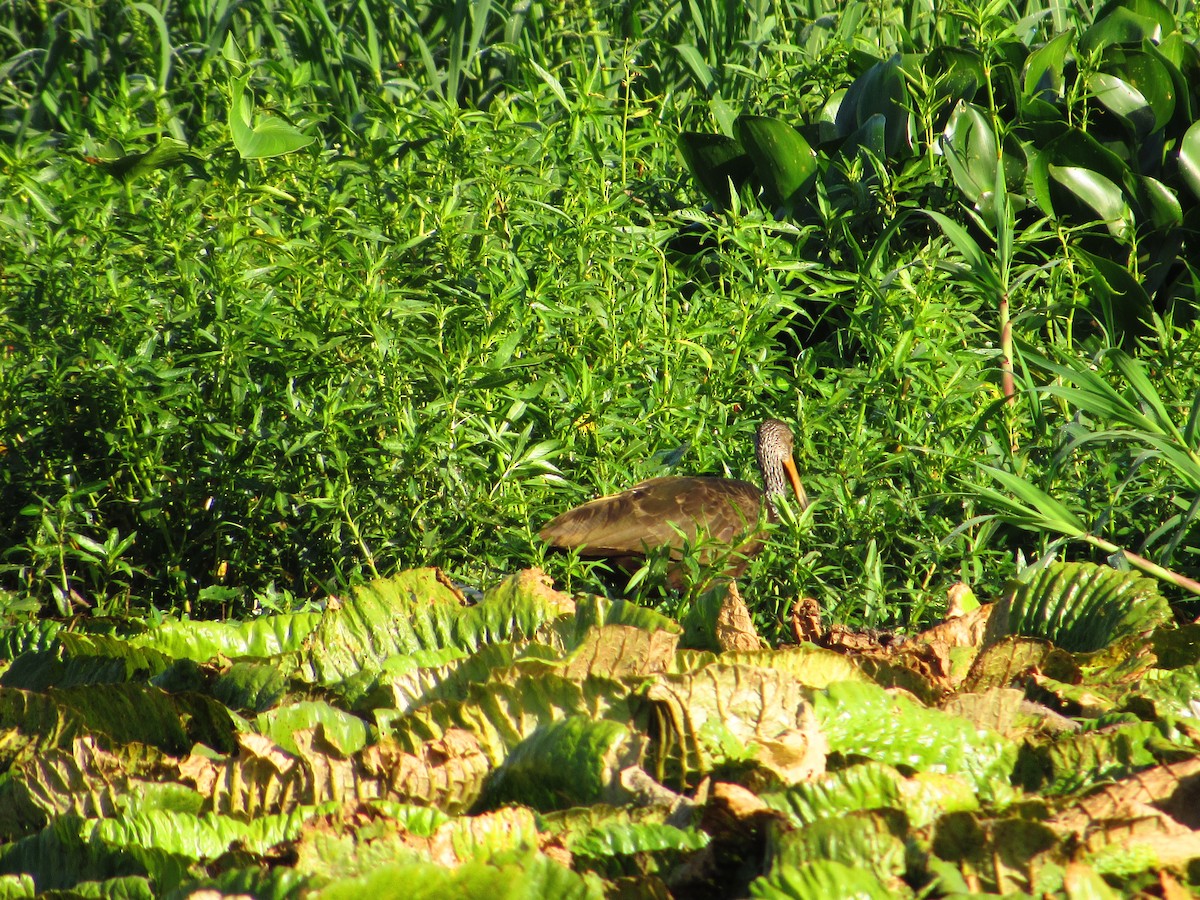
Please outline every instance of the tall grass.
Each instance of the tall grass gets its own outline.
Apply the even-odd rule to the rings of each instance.
[[[919,49],[956,37],[963,20],[931,5],[785,3],[766,6],[590,4],[324,4],[293,1],[255,6],[215,3],[5,7],[1,227],[5,234],[0,309],[0,594],[14,609],[31,597],[60,613],[173,607],[213,616],[297,603],[401,567],[429,564],[476,584],[530,563],[544,564],[569,587],[596,587],[589,567],[546,555],[536,529],[563,507],[665,471],[750,475],[754,424],[768,414],[796,423],[814,510],[777,527],[772,548],[753,564],[744,591],[769,635],[779,636],[795,596],[815,593],[835,618],[876,625],[920,625],[941,609],[945,588],[963,578],[991,592],[1047,542],[998,522],[961,487],[979,462],[1007,465],[1015,442],[1037,468],[1072,412],[1040,406],[1040,418],[1005,418],[993,373],[995,322],[990,304],[961,290],[947,245],[929,227],[863,228],[854,209],[807,225],[780,221],[753,202],[720,217],[703,210],[673,148],[679,128],[719,128],[728,112],[820,103],[851,80],[853,62],[864,50]],[[228,143],[232,80],[248,67],[256,107],[320,139],[277,159],[242,160]],[[1083,280],[1068,268],[1028,281],[1017,326],[1047,341]],[[125,174],[111,164],[170,135],[191,144],[190,164]],[[1123,457],[1117,448],[1103,465],[1078,470],[1080,496],[1103,489]],[[1164,332],[1180,367],[1195,361],[1195,336]],[[1121,528],[1151,528],[1154,512],[1131,503]],[[1145,469],[1149,494],[1165,477]]]

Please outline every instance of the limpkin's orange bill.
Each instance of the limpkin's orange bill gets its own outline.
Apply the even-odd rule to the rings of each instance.
[[[794,491],[801,510],[805,509],[809,504],[806,492],[801,482],[793,457],[789,454],[782,462],[786,474]]]

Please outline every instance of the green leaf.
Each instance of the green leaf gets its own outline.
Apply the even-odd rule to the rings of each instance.
[[[857,135],[853,145],[868,147],[881,159],[894,159],[909,155],[911,151],[913,131],[911,105],[900,56],[894,55],[888,59],[878,62],[869,68],[851,84],[841,102],[837,113],[836,124],[839,135],[847,138]],[[868,131],[864,131],[869,122],[871,126]]]
[[[548,897],[566,900],[604,900],[605,894],[601,880],[594,874],[581,875],[541,854],[532,854],[496,863],[469,860],[453,868],[430,862],[401,863],[383,866],[366,875],[333,883],[313,895],[320,900],[358,900],[363,897],[371,897],[375,900],[436,900],[440,898],[486,898],[490,900],[543,900]]]
[[[775,832],[770,849],[773,871],[780,867],[795,867],[799,869],[814,861],[824,860],[841,863],[856,869],[870,872],[883,882],[899,878],[905,871],[905,839],[908,829],[907,818],[897,809],[855,811],[844,815],[824,818],[789,831],[779,830]]]
[[[759,900],[828,900],[835,897],[847,900],[894,900],[896,893],[870,871],[829,860],[816,860],[801,866],[784,865],[773,867],[770,873],[753,881],[750,886],[750,896]]]
[[[1051,164],[1048,168],[1048,173],[1051,178],[1094,212],[1096,217],[1103,222],[1114,237],[1122,238],[1134,225],[1132,212],[1120,186],[1095,170],[1076,166],[1059,166]]]
[[[1200,198],[1200,122],[1196,122],[1189,127],[1180,144],[1178,161],[1180,173],[1196,198]]]
[[[367,744],[368,736],[366,724],[356,716],[323,702],[313,701],[302,701],[260,713],[254,721],[255,731],[268,737],[282,749],[293,754],[298,751],[294,738],[296,732],[317,727],[321,728],[324,739],[343,755],[348,755],[362,749]]]
[[[942,150],[957,185],[973,206],[980,208],[994,189],[996,178],[996,171],[1000,158],[997,141],[984,111],[973,105],[960,102],[951,115],[941,142]]]
[[[1176,105],[1176,84],[1170,71],[1172,64],[1155,51],[1153,45],[1147,41],[1142,48],[1127,48],[1106,56],[1100,75],[1116,78],[1119,84],[1113,85],[1117,90],[1116,94],[1106,91],[1104,78],[1093,84],[1098,99],[1113,112],[1130,119],[1139,128],[1139,133],[1148,135],[1164,128],[1174,117]],[[1144,121],[1146,107],[1152,112],[1152,121]],[[1138,107],[1140,101],[1145,107]]]
[[[1088,54],[1114,44],[1138,44],[1145,40],[1160,41],[1176,27],[1175,19],[1171,12],[1157,0],[1112,0],[1098,14],[1092,25],[1082,33],[1078,44],[1080,53]]]
[[[775,207],[796,202],[797,197],[816,177],[816,159],[812,148],[793,126],[780,120],[761,116],[740,116],[736,123],[737,137],[754,162],[756,174],[765,191],[768,203]]]
[[[1087,84],[1089,91],[1099,102],[1128,126],[1138,140],[1143,139],[1153,131],[1156,123],[1155,114],[1144,95],[1131,84],[1113,75],[1103,72],[1094,72],[1089,76]]]
[[[722,135],[684,132],[679,135],[678,144],[681,154],[691,173],[711,201],[720,209],[728,209],[731,203],[731,196],[738,193],[753,175],[753,163],[750,156],[736,140]]]
[[[1023,99],[1028,100],[1039,100],[1054,103],[1061,99],[1063,95],[1065,82],[1063,70],[1066,54],[1071,46],[1074,33],[1073,28],[1056,35],[1047,43],[1030,53],[1025,64],[1023,83]]]
[[[637,764],[641,744],[624,724],[609,720],[593,720],[584,716],[572,716],[539,728],[514,748],[489,780],[483,803],[491,808],[506,802],[520,803],[541,811],[546,811],[596,803],[614,786],[619,771]]]
[[[242,76],[231,80],[232,99],[228,118],[233,144],[242,159],[268,158],[288,154],[313,143],[314,137],[306,135],[277,117],[266,115],[259,116],[257,124],[253,124],[253,102],[246,92],[252,73],[248,69]]]
[[[893,696],[880,686],[845,682],[832,685],[813,695],[813,708],[820,726],[827,739],[830,753],[842,753],[920,772],[948,773],[962,776],[978,791],[988,794],[999,789],[1011,764],[1012,748],[996,733],[980,729],[966,720],[935,709],[929,709],[903,696]]]
[[[1036,572],[1027,580],[1014,584],[998,605],[992,621],[999,634],[1010,634],[1044,638],[1069,651],[1086,652],[1097,650],[1125,637],[1149,631],[1173,620],[1173,614],[1153,580],[1090,563],[1054,563]]]
[[[1015,499],[983,486],[966,482],[970,488],[992,504],[1001,508],[1001,517],[1022,527],[1037,530],[1049,530],[1074,538],[1081,537],[1087,533],[1087,528],[1068,508],[1033,484],[1016,475],[1000,469],[977,463],[978,468],[998,481]]]

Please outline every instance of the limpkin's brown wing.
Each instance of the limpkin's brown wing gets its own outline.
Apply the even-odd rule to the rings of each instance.
[[[579,548],[583,555],[591,557],[612,557],[644,554],[648,548],[668,546],[679,550],[685,540],[672,525],[681,529],[689,540],[695,540],[697,533],[722,544],[743,544],[745,537],[757,531],[763,495],[758,487],[746,481],[713,477],[678,477],[671,476],[647,480],[625,491],[596,499],[559,515],[540,530],[540,537],[552,545],[566,549]]]

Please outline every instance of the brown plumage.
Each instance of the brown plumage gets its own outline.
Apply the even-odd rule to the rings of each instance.
[[[558,548],[579,550],[582,557],[608,559],[616,568],[631,573],[640,567],[648,550],[668,546],[671,560],[681,559],[684,543],[695,543],[700,535],[699,563],[708,566],[729,558],[723,574],[735,578],[762,548],[766,534],[760,529],[764,499],[768,518],[775,518],[773,499],[791,489],[802,509],[809,503],[792,458],[793,434],[786,424],[768,418],[757,429],[755,447],[765,491],[747,481],[720,477],[670,476],[650,479],[622,492],[598,498],[559,515],[540,530],[541,539]],[[681,565],[670,565],[666,579],[671,587],[682,588],[685,578]]]

